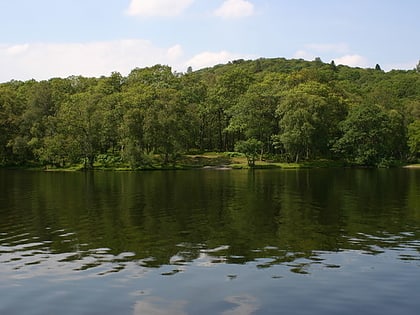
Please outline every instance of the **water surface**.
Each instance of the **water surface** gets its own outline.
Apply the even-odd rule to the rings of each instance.
[[[304,314],[417,314],[420,304],[420,170],[410,169],[370,170],[330,169],[307,170],[216,171],[212,170],[149,172],[95,172],[55,173],[0,170],[0,314]]]

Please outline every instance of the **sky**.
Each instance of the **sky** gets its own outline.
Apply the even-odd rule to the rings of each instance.
[[[107,76],[116,71],[127,76],[131,70],[160,64],[171,66],[174,71],[185,72],[190,65],[195,70],[238,59],[250,59],[283,57],[288,59],[299,58],[310,60],[320,57],[322,61],[374,69],[378,63],[385,72],[394,69],[413,69],[420,60],[420,0],[414,0],[12,0],[0,0],[0,82],[35,79],[40,80],[74,75],[93,76]]]

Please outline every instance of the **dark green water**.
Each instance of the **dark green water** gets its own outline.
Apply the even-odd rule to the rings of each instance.
[[[309,170],[216,171],[212,170],[165,172],[140,172],[50,173],[0,170],[0,314],[226,314],[418,314],[420,305],[420,169],[364,170],[315,169]]]

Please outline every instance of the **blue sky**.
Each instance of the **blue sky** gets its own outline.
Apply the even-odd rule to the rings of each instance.
[[[373,67],[378,63],[384,69],[413,69],[420,59],[420,1],[414,0],[207,0],[0,0],[0,81],[35,79],[39,80],[74,75],[95,76],[108,75],[114,70],[126,75],[135,67],[151,66],[158,63],[169,65],[176,71],[183,72],[190,66],[196,69],[241,58],[248,59],[267,57],[303,58],[309,60],[320,57],[325,63],[335,59],[336,64],[365,67]]]

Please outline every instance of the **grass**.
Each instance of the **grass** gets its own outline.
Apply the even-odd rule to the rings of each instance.
[[[404,167],[409,168],[420,168],[420,164],[412,164],[408,165],[404,166]]]
[[[119,171],[131,171],[160,170],[173,170],[198,169],[207,167],[212,168],[223,168],[227,167],[233,169],[251,169],[245,156],[236,152],[226,152],[222,153],[214,152],[207,152],[203,154],[190,154],[180,156],[175,163],[166,165],[161,163],[161,159],[157,156],[153,157],[150,165],[140,167],[133,169],[127,164],[121,161],[117,161],[104,163],[99,159],[94,165],[94,170]],[[300,163],[290,163],[274,161],[270,160],[256,161],[253,169],[277,169],[275,168],[288,169],[317,168],[337,168],[348,167],[349,165],[342,161],[334,161],[323,159],[311,161],[304,161]],[[18,167],[20,168],[36,170],[57,171],[79,171],[84,170],[84,165],[81,163],[62,168],[56,167],[52,167],[46,168],[41,166],[29,165],[25,167]],[[413,164],[405,167],[420,168],[420,164]]]
[[[344,167],[347,165],[341,161],[335,161],[322,159],[320,160],[310,161],[306,161],[299,163],[276,162],[270,161],[256,161],[255,166],[252,168],[258,169],[267,169],[274,168],[291,169],[314,168],[323,168],[340,167]],[[251,168],[247,163],[247,160],[244,158],[234,158],[233,162],[230,166],[233,168],[244,169]]]

